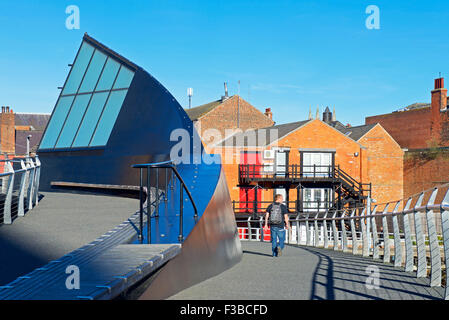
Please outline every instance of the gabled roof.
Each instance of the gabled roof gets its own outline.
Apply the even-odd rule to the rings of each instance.
[[[252,130],[248,130],[244,132],[237,133],[222,141],[217,147],[224,147],[228,146],[233,147],[243,147],[250,146],[261,147],[269,145],[279,139],[283,137],[313,120],[304,120],[306,121],[301,121],[278,125],[257,129]],[[277,130],[277,135],[271,134],[271,130]],[[264,136],[263,131],[266,131]],[[253,143],[255,137],[255,144]],[[259,137],[261,139],[259,142]]]
[[[225,101],[219,100],[215,101],[202,105],[189,109],[184,109],[187,114],[192,121],[196,121],[197,120],[204,115],[208,113],[224,102]]]
[[[373,124],[363,125],[351,127],[340,127],[336,128],[347,136],[351,138],[356,141],[357,141],[368,132],[375,126],[378,124],[376,123]]]
[[[15,113],[15,125],[18,126],[32,126],[34,130],[43,131],[45,128],[49,120],[50,116],[50,114],[46,114],[26,113]]]

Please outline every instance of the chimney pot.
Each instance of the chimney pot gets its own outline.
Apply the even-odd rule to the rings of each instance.
[[[435,89],[439,89],[444,88],[444,78],[443,77],[435,79]]]
[[[264,112],[265,116],[266,116],[272,120],[272,114],[273,116],[271,109],[272,108],[266,108],[265,110],[265,114]]]

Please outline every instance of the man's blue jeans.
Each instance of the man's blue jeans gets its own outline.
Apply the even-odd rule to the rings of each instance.
[[[278,255],[277,250],[278,245],[282,251],[284,247],[285,235],[285,230],[286,229],[273,226],[270,227],[271,233],[272,249],[272,253],[273,257]],[[278,244],[278,240],[279,238],[279,242]]]

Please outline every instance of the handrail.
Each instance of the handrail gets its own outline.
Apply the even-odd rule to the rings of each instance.
[[[382,259],[384,263],[394,263],[394,267],[401,268],[405,266],[404,272],[412,272],[416,266],[416,277],[427,277],[427,269],[430,268],[430,286],[441,286],[442,281],[442,266],[445,265],[446,274],[449,270],[449,184],[445,184],[403,199],[371,207],[371,204],[352,209],[330,210],[321,213],[313,212],[301,212],[289,219],[292,226],[290,230],[297,240],[289,243],[301,245],[305,244],[309,246],[320,247],[346,252],[376,259]],[[245,220],[237,220],[238,226],[245,222],[250,228],[252,223],[258,223],[257,219],[249,218]],[[449,300],[449,286],[446,285],[444,298]],[[257,234],[263,234],[261,229]],[[380,255],[383,248],[383,257]],[[291,231],[294,227],[295,233]]]
[[[169,160],[160,162],[139,164],[132,165],[132,168],[136,168],[140,169],[140,228],[139,239],[142,244],[143,240],[143,192],[142,169],[147,169],[147,186],[148,200],[150,192],[149,169],[171,169],[180,182],[181,183],[180,194],[180,221],[178,241],[182,242],[184,238],[183,233],[183,190],[186,192],[191,202],[192,206],[194,210],[194,216],[195,222],[197,222],[198,216],[198,210],[195,202],[184,180],[175,166],[174,167],[173,161]],[[151,242],[150,227],[151,220],[150,214],[148,211],[149,201],[147,203],[147,212],[148,216],[147,223],[147,240],[149,244]],[[156,195],[157,199],[155,202],[157,202],[157,210],[159,205],[160,197],[157,193]],[[168,187],[167,184],[167,175],[166,178],[166,188]],[[167,195],[165,193],[164,198],[167,199]],[[158,170],[157,172],[157,180],[158,178]],[[158,186],[156,191],[158,194]]]
[[[12,224],[13,220],[13,213],[16,213],[19,218],[25,215],[25,209],[31,210],[33,207],[38,205],[39,199],[39,183],[41,164],[37,155],[34,159],[29,157],[20,160],[10,159],[0,160],[0,162],[4,162],[4,172],[0,174],[0,179],[2,180],[1,191],[5,196],[5,199],[3,205],[3,224]],[[11,163],[21,163],[21,169],[14,169]],[[17,197],[13,196],[13,193],[18,190]],[[20,184],[15,183],[18,176],[19,178]]]

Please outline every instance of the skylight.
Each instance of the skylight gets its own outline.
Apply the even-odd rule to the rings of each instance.
[[[95,147],[106,145],[131,83],[134,76],[134,72],[107,54],[87,42],[83,41],[52,115],[40,145],[40,149],[62,149]]]

